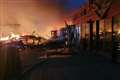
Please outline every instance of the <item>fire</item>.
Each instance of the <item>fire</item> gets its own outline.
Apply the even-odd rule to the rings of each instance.
[[[9,40],[9,39],[8,35],[7,37],[2,37],[1,36],[0,41],[4,41]]]
[[[120,30],[119,29],[118,34],[120,34]]]
[[[13,39],[19,39],[20,37],[20,35],[16,34],[15,34],[11,32],[11,34],[5,37],[1,37],[0,40],[1,41],[5,41]]]

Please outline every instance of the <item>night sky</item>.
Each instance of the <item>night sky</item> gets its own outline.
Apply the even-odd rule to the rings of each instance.
[[[64,26],[64,19],[70,15],[75,10],[79,9],[80,5],[81,5],[86,1],[84,0],[0,0],[0,31],[4,37],[4,35],[8,35],[11,32],[13,32],[17,34],[21,34],[24,33],[29,34],[33,32],[34,31],[36,31],[36,33],[42,36],[46,37],[50,35],[50,31],[54,29],[57,29]],[[18,25],[13,25],[15,24],[20,24]]]
[[[85,3],[85,0],[68,0],[66,7],[65,5],[66,9],[66,10],[70,10],[71,11],[79,8],[80,6],[81,5]]]

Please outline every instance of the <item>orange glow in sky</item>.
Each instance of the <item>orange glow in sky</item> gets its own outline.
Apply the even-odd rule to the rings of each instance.
[[[58,29],[60,27],[64,27],[64,20],[63,20],[65,17],[64,11],[55,1],[57,0],[0,0],[0,32],[1,32],[3,36],[10,34],[10,32],[12,32],[16,34],[21,34],[23,33],[32,34],[33,31],[35,31],[37,35],[38,34],[45,37],[49,37],[50,35],[50,31],[54,29]]]

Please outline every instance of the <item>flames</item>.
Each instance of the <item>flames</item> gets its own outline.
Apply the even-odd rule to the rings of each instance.
[[[119,29],[118,34],[120,34],[120,30]]]
[[[20,38],[20,35],[18,34],[14,34],[12,31],[11,34],[7,36],[3,37],[0,37],[0,41],[5,41],[13,39],[17,39],[16,40]]]

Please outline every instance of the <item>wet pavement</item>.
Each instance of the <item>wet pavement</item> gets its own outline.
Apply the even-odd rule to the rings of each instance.
[[[120,80],[119,74],[120,70],[120,65],[118,64],[114,64],[109,60],[103,57],[99,56],[80,56],[77,55],[73,56],[69,58],[57,58],[49,59],[40,65],[36,65],[36,67],[32,69],[32,70],[25,74],[22,80]]]
[[[18,53],[18,49],[12,46],[6,45],[8,46],[1,47],[1,55],[4,55],[4,57],[1,57],[1,61],[2,59],[6,61],[2,61],[1,64],[1,70],[6,70],[1,72],[5,72],[7,77],[6,76],[6,80],[18,80],[18,79],[18,77],[22,77],[19,80],[90,80],[120,80],[119,74],[120,72],[120,64],[116,64],[112,63],[111,59],[106,58],[106,57],[94,55],[87,55],[87,53],[83,53],[81,52],[78,54],[67,57],[59,56],[61,57],[56,56],[58,57],[55,56],[43,59],[42,60],[44,61],[38,60],[38,53],[36,53],[33,51],[29,50],[25,51],[26,54],[22,55],[25,57],[22,59],[27,59],[25,64],[28,62],[32,64],[33,61],[33,63],[37,61],[37,64],[32,65],[29,70],[25,71],[23,75],[21,76],[19,76],[19,72],[21,72],[19,55],[15,53]],[[85,55],[80,55],[80,54],[84,54]],[[6,58],[7,58],[7,60],[3,59]],[[16,78],[11,78],[14,77],[15,77],[16,75]],[[6,66],[6,68],[3,67]],[[6,65],[7,62],[7,67]],[[36,57],[37,55],[37,59]],[[32,53],[29,53],[30,52]],[[28,53],[30,54],[27,54]]]

